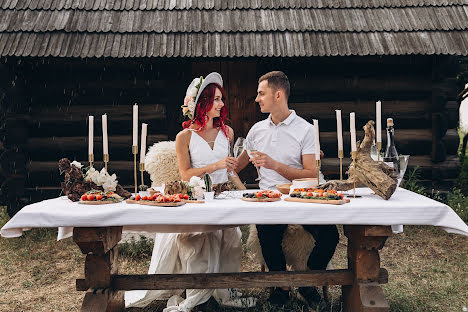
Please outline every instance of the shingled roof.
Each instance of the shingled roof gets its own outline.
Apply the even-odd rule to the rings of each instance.
[[[121,57],[261,57],[282,56],[286,57],[313,56],[437,54],[452,55],[468,55],[468,0],[247,0],[7,0],[0,0],[0,56]]]

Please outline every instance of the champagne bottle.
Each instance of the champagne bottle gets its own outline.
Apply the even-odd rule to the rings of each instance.
[[[394,168],[397,174],[399,173],[399,158],[398,153],[395,146],[394,135],[394,128],[393,119],[388,117],[387,122],[387,145],[386,150],[384,156],[384,162],[389,166]]]

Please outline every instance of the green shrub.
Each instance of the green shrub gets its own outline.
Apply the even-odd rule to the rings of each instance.
[[[468,196],[468,162],[466,156],[461,166],[461,170],[459,175],[455,181],[455,187],[460,190],[463,195]]]
[[[459,189],[455,189],[447,194],[447,203],[460,217],[460,218],[466,222],[468,222],[468,197],[463,194]]]
[[[150,258],[152,254],[154,243],[154,239],[149,239],[144,236],[140,236],[140,238],[137,242],[133,236],[128,240],[118,245],[119,255],[133,259]]]
[[[406,172],[405,176],[400,186],[406,189],[419,194],[427,196],[425,189],[420,183],[420,178],[421,174],[419,165],[411,170]]]

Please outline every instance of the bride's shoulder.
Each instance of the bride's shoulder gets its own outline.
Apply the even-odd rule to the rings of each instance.
[[[176,141],[185,141],[190,140],[192,132],[191,130],[187,128],[179,132],[176,136]]]

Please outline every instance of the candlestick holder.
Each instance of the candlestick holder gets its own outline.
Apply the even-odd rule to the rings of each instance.
[[[380,161],[380,153],[382,146],[382,142],[377,142],[377,149],[378,161]]]
[[[90,168],[93,167],[94,160],[94,156],[93,154],[89,154],[88,156],[88,160],[89,162]]]
[[[352,157],[353,167],[354,171],[353,178],[353,198],[356,198],[356,164],[357,152],[353,152],[351,153]]]
[[[317,160],[316,160],[317,176],[317,187],[320,183],[320,174],[321,160],[319,159]]]
[[[135,197],[138,192],[137,191],[137,162],[138,146],[132,146],[132,152],[134,156],[134,185]]]
[[[139,167],[139,168],[141,175],[141,185],[139,187],[141,191],[146,191],[148,187],[149,186],[145,185],[144,180],[144,176],[145,164],[140,162]]]
[[[340,161],[340,180],[343,180],[343,167],[342,163],[344,154],[344,151],[343,150],[339,150],[338,153],[338,157]]]
[[[103,154],[103,159],[105,166],[105,171],[108,172],[108,166],[109,158],[109,154]]]

